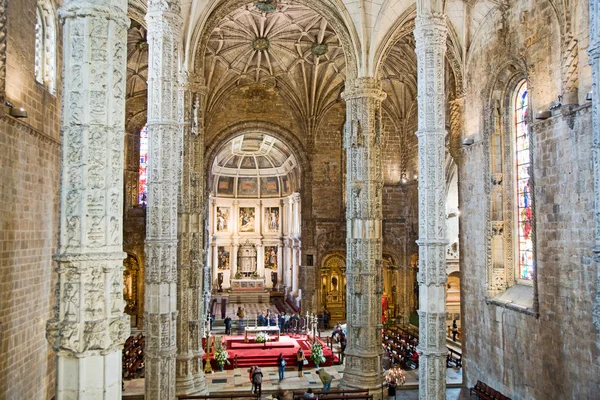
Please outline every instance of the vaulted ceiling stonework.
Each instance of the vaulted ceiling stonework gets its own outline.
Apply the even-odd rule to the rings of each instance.
[[[292,1],[280,1],[274,12],[263,12],[252,2],[232,12],[219,22],[211,34],[206,49],[204,68],[205,83],[209,88],[206,108],[209,113],[228,97],[228,93],[237,88],[246,86],[277,89],[286,100],[297,118],[304,120],[315,119],[316,123],[330,107],[338,101],[345,77],[345,58],[339,39],[326,19],[311,9]]]

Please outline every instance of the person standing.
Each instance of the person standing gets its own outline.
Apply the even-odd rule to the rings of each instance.
[[[280,354],[277,361],[278,366],[279,380],[280,381],[284,379],[284,374],[286,363],[284,357],[282,353],[280,353]]]
[[[452,339],[455,343],[456,341],[456,337],[458,334],[458,329],[456,320],[453,320],[452,331]]]
[[[255,368],[253,365],[248,371],[249,373],[249,380],[252,384],[252,388],[251,391],[254,395],[255,391],[256,385],[254,384],[253,375]]]
[[[237,313],[237,317],[240,319],[244,319],[244,314],[245,316],[244,310],[241,306],[239,307],[238,308]]]
[[[303,376],[302,372],[304,364],[304,362],[306,359],[304,354],[302,348],[299,348],[296,357],[297,355],[298,378]]]
[[[226,316],[225,320],[224,318],[225,330],[225,334],[227,335],[231,335],[231,333],[232,319],[228,316]]]
[[[330,389],[333,378],[332,375],[328,374],[323,367],[317,371],[317,373],[320,379],[324,386],[323,387],[323,391],[327,391]]]
[[[331,315],[327,307],[324,307],[323,317],[324,329],[328,329],[330,318]]]
[[[252,375],[252,381],[255,387],[257,396],[260,397],[262,393],[262,382],[263,374],[259,367],[255,365]]]

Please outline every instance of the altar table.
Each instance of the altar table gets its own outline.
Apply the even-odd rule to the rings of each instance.
[[[244,341],[248,343],[248,333],[253,333],[255,334],[261,332],[266,332],[267,334],[272,333],[276,333],[277,337],[276,341],[279,341],[280,335],[280,331],[278,327],[279,326],[259,326],[257,327],[246,327],[245,330],[245,337]]]

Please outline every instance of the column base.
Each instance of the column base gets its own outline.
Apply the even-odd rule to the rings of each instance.
[[[115,351],[105,355],[100,355],[78,358],[61,355],[59,354],[57,358],[57,374],[58,378],[57,383],[56,400],[79,399],[89,399],[100,400],[121,399],[122,395],[122,371],[121,360],[122,356],[121,351]]]
[[[362,356],[352,355],[347,353],[345,357],[345,363],[344,374],[340,385],[342,388],[355,389],[368,389],[373,392],[374,397],[377,396],[376,391],[382,388],[384,378],[382,372],[381,357],[369,355]]]

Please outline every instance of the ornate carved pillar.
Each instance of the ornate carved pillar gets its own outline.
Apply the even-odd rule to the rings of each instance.
[[[178,304],[179,315],[177,327],[176,393],[187,394],[207,391],[202,362],[203,351],[200,331],[203,323],[201,303],[202,289],[204,226],[203,204],[204,200],[204,134],[202,118],[202,111],[206,89],[196,77],[181,73],[180,79],[179,102],[178,107],[181,133],[183,138],[183,164],[181,176],[181,193],[178,210],[179,225],[178,254]]]
[[[166,1],[150,0],[147,17],[149,53],[148,74],[148,117],[149,151],[146,255],[147,259],[145,281],[145,329],[147,335],[145,353],[146,375],[145,394],[147,399],[175,399],[176,356],[177,348],[176,338],[177,304],[177,246],[178,222],[177,218],[180,175],[182,162],[181,154],[182,136],[178,116],[178,58],[182,24],[179,0]]]
[[[284,257],[283,268],[284,278],[283,278],[286,291],[285,291],[287,296],[287,290],[291,290],[292,282],[292,257],[291,240],[287,238],[283,240],[284,252]]]
[[[342,383],[343,387],[368,388],[372,389],[381,387],[383,379],[381,335],[381,298],[383,290],[382,251],[382,197],[383,179],[381,163],[382,124],[381,115],[381,103],[387,95],[381,90],[381,82],[373,78],[361,78],[346,82],[346,89],[342,96],[346,102],[346,122],[344,136],[347,165],[346,185],[347,201],[346,221],[347,225],[347,287],[348,291],[347,306],[348,345],[346,351],[346,363]]]
[[[129,333],[129,317],[123,314],[123,260],[126,254],[122,251],[125,83],[127,28],[129,24],[126,0],[99,0],[94,3],[80,0],[66,0],[60,11],[64,35],[62,118],[63,151],[61,174],[59,244],[54,259],[57,263],[58,280],[56,288],[57,302],[53,316],[47,323],[47,339],[57,354],[57,384],[56,399],[92,398],[97,399],[121,399],[121,353],[124,342]]]
[[[418,189],[419,194],[419,270],[417,278],[419,283],[419,346],[417,350],[421,353],[419,371],[420,399],[446,399],[446,333],[445,328],[446,298],[445,294],[447,278],[445,256],[447,241],[446,235],[445,160],[445,101],[444,72],[447,28],[444,14],[424,10],[425,6],[419,4],[415,30],[417,60],[418,64],[418,117],[419,175]]]
[[[283,273],[284,269],[283,264],[283,250],[282,248],[283,242],[281,239],[278,244],[277,251],[277,287],[280,291],[283,285]]]
[[[299,288],[298,286],[299,270],[298,255],[300,247],[297,240],[292,240],[293,244],[292,245],[292,294],[297,297]]]
[[[238,239],[234,239],[233,242],[233,250],[230,256],[231,272],[231,279],[234,279],[238,269],[237,261],[238,262],[239,243]]]
[[[590,44],[588,48],[588,53],[590,57],[590,64],[592,67],[592,108],[593,152],[594,186],[596,228],[594,252],[598,272],[598,279],[600,282],[600,0],[589,0],[590,24]],[[598,285],[593,312],[593,319],[596,329],[600,332],[600,285]]]

